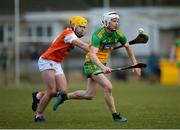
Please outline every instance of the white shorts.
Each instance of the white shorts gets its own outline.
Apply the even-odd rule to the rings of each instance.
[[[63,71],[61,65],[59,62],[57,62],[50,60],[45,59],[41,57],[40,57],[38,61],[38,64],[40,72],[42,72],[42,71],[51,69],[55,70],[55,75],[60,75],[65,73]]]

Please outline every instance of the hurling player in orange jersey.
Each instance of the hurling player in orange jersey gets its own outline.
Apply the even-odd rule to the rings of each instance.
[[[70,20],[70,27],[65,29],[53,42],[46,52],[44,52],[40,57],[38,63],[39,69],[41,73],[42,79],[47,88],[46,92],[33,92],[32,94],[33,100],[32,107],[33,111],[37,111],[37,106],[38,110],[35,117],[35,122],[40,122],[45,121],[43,114],[44,111],[53,96],[54,97],[58,95],[56,94],[61,94],[63,98],[66,98],[67,88],[67,82],[63,71],[61,65],[61,63],[64,59],[69,53],[71,49],[75,46],[77,46],[86,51],[88,50],[88,44],[78,39],[85,35],[86,27],[88,22],[87,21],[84,17],[78,16],[73,16]],[[38,107],[38,103],[39,103],[39,107]]]

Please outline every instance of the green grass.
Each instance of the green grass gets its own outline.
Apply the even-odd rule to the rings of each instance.
[[[128,118],[128,123],[117,123],[113,121],[111,115],[106,106],[105,103],[102,89],[99,90],[95,99],[91,101],[80,100],[71,100],[64,103],[56,112],[52,111],[52,100],[51,102],[46,110],[45,115],[47,122],[45,123],[37,123],[33,122],[34,114],[31,109],[31,92],[35,90],[39,90],[41,88],[38,86],[17,88],[13,87],[0,87],[0,128],[12,128],[16,129],[23,128],[21,129],[30,128],[44,128],[42,129],[50,128],[54,128],[63,129],[67,128],[88,129],[88,128],[95,129],[101,128],[102,129],[129,129],[134,128],[141,129],[170,129],[174,128],[179,129],[180,127],[180,88],[173,86],[168,86],[156,85],[145,83],[135,82],[131,83],[127,83],[113,82],[113,94],[115,99],[117,110],[121,112],[122,115]],[[69,91],[80,89],[85,89],[86,83],[79,85],[78,84],[74,85],[70,84]]]

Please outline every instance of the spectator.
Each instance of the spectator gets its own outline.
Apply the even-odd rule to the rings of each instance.
[[[152,52],[149,56],[147,60],[147,65],[148,65],[146,69],[144,69],[143,74],[143,75],[149,79],[152,83],[156,81],[160,82],[159,81],[160,77],[160,71],[159,58],[156,54]]]
[[[170,61],[171,63],[176,62],[176,64],[178,68],[178,72],[179,74],[178,79],[178,83],[180,87],[180,37],[178,37],[177,39],[176,37],[175,43],[176,44],[172,46],[170,54]]]

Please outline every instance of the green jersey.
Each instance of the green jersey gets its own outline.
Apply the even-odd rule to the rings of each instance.
[[[109,54],[110,52],[117,43],[121,43],[123,46],[127,41],[127,40],[123,33],[119,30],[117,30],[112,33],[110,33],[106,32],[105,27],[103,27],[99,29],[93,33],[90,45],[91,46],[98,48],[99,48],[98,53],[97,51],[97,56],[102,63],[106,64],[107,60],[108,60]],[[86,62],[90,62],[90,55],[88,52],[86,55]]]
[[[179,64],[180,64],[180,38],[178,38],[176,39],[175,44],[176,44],[176,61],[179,62]],[[179,66],[180,66],[180,65]]]

